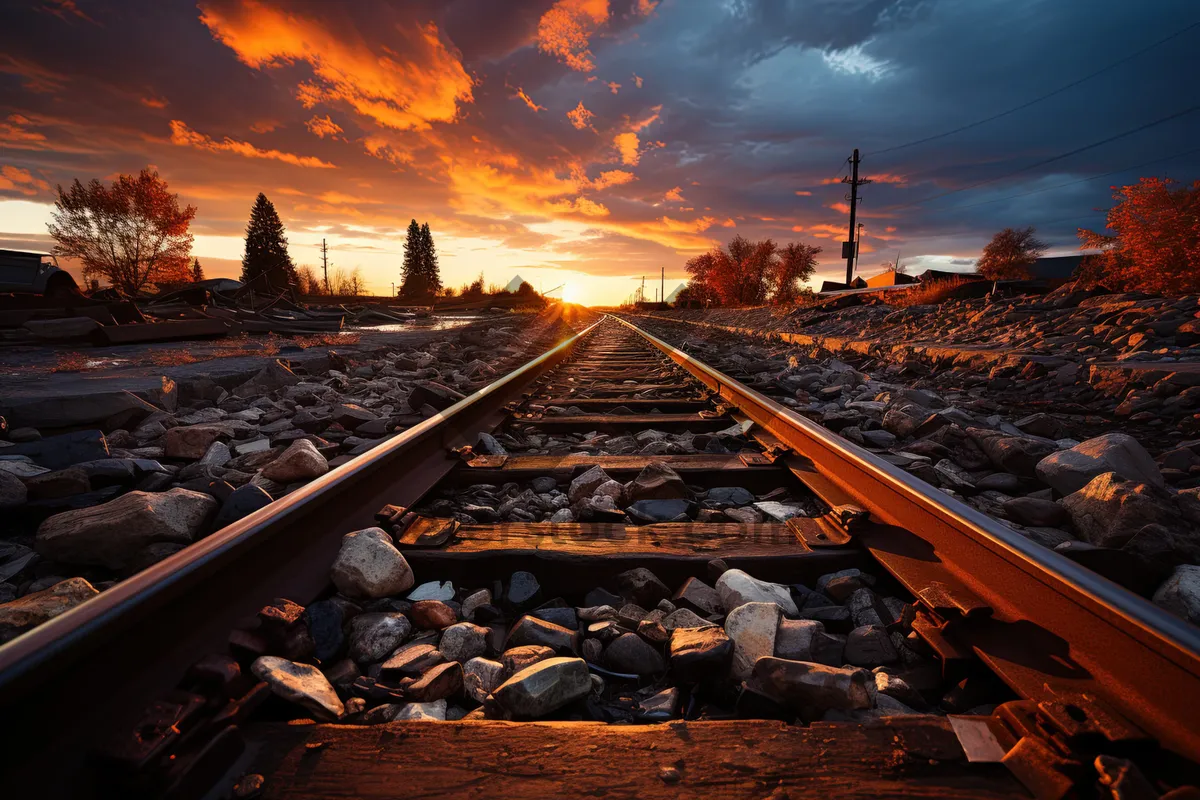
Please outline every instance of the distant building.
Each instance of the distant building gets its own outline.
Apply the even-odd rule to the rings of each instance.
[[[516,293],[520,286],[525,281],[517,274],[505,287],[505,291],[512,293]]]
[[[861,277],[857,277],[848,285],[845,283],[833,281],[823,281],[819,293],[843,291],[851,289],[859,289],[868,288],[868,284]]]
[[[670,293],[666,296],[665,301],[666,303],[671,304],[676,302],[681,291],[686,287],[686,283],[681,283]]]
[[[976,272],[964,272],[932,269],[928,269],[915,277],[920,283],[956,278],[964,278],[972,280],[982,277]]]
[[[912,284],[919,282],[917,278],[897,271],[893,268],[866,279],[866,286],[871,288]]]

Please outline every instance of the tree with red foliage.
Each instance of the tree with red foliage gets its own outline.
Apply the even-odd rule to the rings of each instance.
[[[981,275],[990,280],[1019,280],[1032,278],[1030,268],[1033,263],[1045,253],[1048,245],[1036,238],[1034,227],[1022,229],[1006,228],[995,235],[984,249],[977,268]]]
[[[194,239],[188,228],[196,213],[195,206],[179,207],[178,195],[170,193],[166,182],[153,170],[145,168],[137,176],[119,175],[109,188],[95,178],[85,186],[77,178],[67,190],[57,186],[58,197],[48,228],[50,235],[56,240],[55,255],[79,259],[86,275],[102,275],[116,288],[132,296],[150,284],[187,282],[190,278],[190,250]]]
[[[1108,235],[1085,229],[1078,229],[1082,249],[1099,249],[1100,253],[1086,258],[1080,276],[1087,282],[1118,290],[1140,290],[1170,295],[1200,293],[1200,180],[1182,186],[1170,179],[1142,178],[1137,184],[1114,188],[1115,205],[1108,211],[1106,228],[1115,233]]]
[[[817,256],[823,248],[799,243],[790,243],[778,251],[778,256],[769,277],[772,288],[772,302],[779,305],[791,305],[798,301],[802,292],[800,283],[809,279],[815,272],[817,264]]]

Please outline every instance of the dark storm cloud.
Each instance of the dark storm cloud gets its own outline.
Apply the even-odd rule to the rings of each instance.
[[[363,2],[211,0],[195,5],[137,0],[116,4],[76,0],[82,16],[47,13],[42,3],[0,8],[0,167],[14,169],[0,196],[47,200],[53,183],[156,165],[200,212],[198,232],[237,234],[256,191],[270,192],[296,228],[391,238],[414,216],[433,219],[451,235],[483,238],[594,274],[622,274],[686,256],[736,233],[818,242],[832,265],[845,232],[844,187],[835,182],[852,147],[863,149],[863,173],[878,180],[863,190],[864,267],[896,254],[969,257],[1001,226],[1034,224],[1057,249],[1073,248],[1075,226],[1101,226],[1112,185],[1155,173],[1191,181],[1200,169],[1200,154],[1164,158],[1197,147],[1198,113],[1035,169],[1025,167],[1200,103],[1191,55],[1200,43],[1199,28],[1045,102],[944,139],[889,152],[888,148],[967,124],[1028,101],[1185,27],[1195,10],[1190,0],[1129,3],[1110,0],[612,0]],[[551,11],[584,40],[568,47],[542,24]],[[542,223],[570,223],[570,233]]]

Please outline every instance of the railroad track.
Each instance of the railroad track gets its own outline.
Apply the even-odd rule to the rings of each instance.
[[[296,492],[0,648],[0,716],[8,742],[0,755],[6,787],[13,797],[220,796],[239,774],[263,775],[265,797],[540,795],[795,797],[799,795],[997,797],[1111,796],[1102,782],[1121,784],[1126,797],[1152,796],[1195,782],[1200,745],[1200,645],[1195,629],[815,425],[621,319],[608,316],[515,372]],[[340,614],[404,612],[423,628],[438,628],[465,615],[492,628],[485,647],[496,659],[508,644],[546,644],[592,676],[584,695],[529,722],[500,688],[479,707],[449,660],[410,678],[380,664],[391,652],[344,662],[345,645],[320,666],[339,689],[343,725],[296,722],[313,710],[284,702],[259,680],[261,655],[311,662],[332,635],[299,609],[334,594],[329,575],[345,534],[378,526],[391,535],[419,584],[436,581],[420,609],[403,596],[324,601]],[[733,647],[713,646],[722,674],[697,677],[673,631],[705,613],[731,632]],[[448,695],[459,721],[352,724],[394,717],[409,702],[443,702]],[[729,597],[785,595],[732,618]],[[451,646],[417,630],[403,644]],[[763,613],[771,620],[767,645],[754,637]],[[795,667],[801,650],[826,667]],[[844,657],[881,674],[841,668]],[[420,622],[448,608],[454,620]],[[713,583],[725,607],[712,607]]]

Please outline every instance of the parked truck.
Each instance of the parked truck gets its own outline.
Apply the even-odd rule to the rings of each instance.
[[[28,293],[52,296],[79,295],[79,288],[72,276],[67,272],[59,267],[54,256],[40,253],[0,249],[0,293]]]

